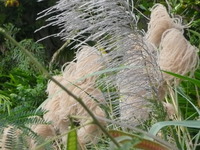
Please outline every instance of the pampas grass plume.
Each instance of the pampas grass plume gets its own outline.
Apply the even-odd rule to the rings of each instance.
[[[96,49],[88,46],[84,46],[77,52],[75,60],[71,62],[64,65],[63,70],[61,75],[54,76],[54,78],[60,82],[63,85],[70,91],[78,97],[82,99],[82,100],[87,106],[96,116],[105,117],[104,111],[99,107],[99,103],[103,103],[104,101],[103,95],[101,91],[96,88],[95,84],[97,76],[93,75],[86,77],[85,76],[93,73],[101,69],[103,65],[100,61],[101,56]],[[46,101],[42,106],[43,109],[48,111],[44,116],[45,121],[51,121],[54,128],[58,130],[61,133],[66,133],[70,124],[69,118],[68,117],[72,115],[81,116],[90,120],[92,119],[89,115],[81,105],[58,86],[54,83],[51,80],[48,84],[47,91],[49,97]],[[94,137],[99,136],[101,132],[96,125],[91,125],[89,124],[78,129],[78,135],[80,144],[85,144],[90,142],[95,143],[94,141],[96,141]],[[79,119],[75,120],[80,124],[81,127],[83,125],[88,121],[85,119]],[[42,133],[41,134],[45,135],[42,128],[47,129],[42,126],[35,128]],[[67,138],[63,138],[64,143]],[[103,124],[105,122],[100,122]]]
[[[56,136],[56,133],[54,128],[50,125],[42,124],[37,124],[39,125],[34,125],[31,127],[32,131],[34,131],[38,136],[39,134],[42,138],[46,139],[51,137]],[[33,150],[35,149],[37,145],[35,141],[36,140],[31,139],[30,142],[30,149],[34,149]],[[44,148],[40,148],[39,150],[44,150]]]
[[[190,44],[184,37],[182,32],[174,28],[170,29],[169,29],[163,33],[163,34],[160,46],[160,53],[158,63],[161,69],[167,71],[182,75],[186,75],[189,72],[193,72],[196,68],[199,60],[197,52],[198,52],[198,49]],[[165,73],[164,73],[163,77],[166,82],[172,82],[174,78],[174,77]]]
[[[164,32],[168,29],[173,28],[181,29],[182,27],[181,23],[180,25],[180,20],[177,19],[179,18],[171,18],[168,13],[166,9],[163,5],[159,4],[155,4],[151,11],[150,21],[148,25],[148,31],[146,37],[148,41],[152,43],[156,46],[158,47],[160,43],[163,32]]]

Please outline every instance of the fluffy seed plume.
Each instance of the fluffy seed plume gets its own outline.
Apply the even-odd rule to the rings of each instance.
[[[131,68],[122,69],[117,75],[117,86],[119,90],[120,96],[120,115],[121,120],[130,124],[133,126],[141,125],[140,124],[145,121],[148,120],[150,113],[153,112],[153,109],[151,100],[158,100],[158,95],[157,97],[159,83],[161,80],[161,74],[158,68],[159,68],[154,57],[157,54],[153,46],[145,41],[133,45],[131,50],[124,53],[125,64]]]
[[[148,31],[146,37],[148,41],[152,43],[156,46],[158,47],[160,43],[163,32],[164,32],[168,29],[173,28],[181,29],[182,28],[181,21],[177,18],[171,18],[166,9],[163,5],[159,4],[157,4],[152,7],[150,19],[150,22],[148,24]]]
[[[37,124],[39,125],[34,125],[31,127],[32,131],[33,131],[38,135],[40,135],[43,139],[47,139],[51,137],[56,136],[56,132],[54,128],[52,127],[54,126],[43,124]],[[31,150],[36,148],[37,146],[37,144],[35,140],[31,139],[30,138],[30,142],[29,145]],[[46,148],[42,147],[38,150],[43,150]]]
[[[199,61],[197,51],[198,53],[198,49],[190,44],[184,37],[182,32],[178,30],[173,28],[174,29],[170,29],[163,33],[163,34],[160,46],[160,53],[158,62],[161,69],[167,71],[182,75],[186,75],[189,72],[193,72],[196,68]],[[174,78],[173,76],[169,75],[164,73],[163,78],[164,76],[164,80],[170,83],[172,83]]]
[[[157,55],[154,47],[146,41],[144,40],[143,36],[137,29],[137,21],[135,16],[131,10],[128,1],[124,0],[60,0],[56,5],[40,13],[40,18],[50,16],[47,20],[49,24],[39,29],[40,30],[45,27],[57,25],[61,28],[60,32],[49,36],[57,36],[64,40],[71,40],[71,44],[76,41],[78,44],[72,48],[76,48],[90,41],[94,41],[96,49],[103,49],[106,53],[101,60],[105,65],[105,76],[98,80],[98,83],[101,87],[103,91],[109,91],[110,88],[115,91],[106,93],[105,98],[110,100],[109,104],[111,103],[113,107],[112,110],[111,118],[116,118],[116,116],[122,116],[116,119],[119,121],[125,121],[126,124],[137,125],[148,118],[149,114],[152,110],[150,100],[158,100],[158,95],[157,97],[159,83],[162,79],[160,71],[155,59]],[[65,68],[71,71],[78,66],[80,71],[78,74],[85,74],[85,68],[78,65],[78,61],[77,63],[71,63]],[[88,87],[88,83],[83,81],[79,81],[81,86],[85,86],[83,89]],[[69,72],[63,72],[63,77],[70,77]],[[77,92],[78,89],[73,90],[73,86],[68,86],[69,90]],[[92,78],[84,80],[93,80]],[[61,97],[57,96],[57,100]]]
[[[103,67],[102,63],[99,61],[101,56],[95,48],[84,46],[77,52],[76,59],[65,66],[62,74],[54,77],[69,90],[74,94],[82,99],[82,100],[93,113],[97,116],[102,117],[106,117],[104,112],[99,105],[104,103],[104,98],[102,93],[95,85],[96,80],[98,76],[92,75],[93,73],[97,71]],[[64,133],[67,132],[70,125],[69,116],[78,116],[83,119],[76,119],[76,123],[77,123],[81,126],[87,122],[92,119],[89,115],[80,104],[54,83],[51,81],[48,86],[47,91],[49,94],[49,98],[42,106],[42,108],[48,111],[44,116],[45,121],[51,121],[54,128],[59,130],[60,133]],[[100,137],[101,132],[96,125],[90,124],[92,125],[87,125],[78,129],[78,135],[80,144],[85,144],[90,142],[94,143],[97,141],[95,137],[99,135]],[[36,129],[40,130],[39,127]],[[103,124],[105,122],[100,122]]]

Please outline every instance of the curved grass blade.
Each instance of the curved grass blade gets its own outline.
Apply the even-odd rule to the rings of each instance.
[[[131,134],[120,131],[112,130],[109,131],[109,132],[113,137],[118,138],[121,140],[120,143],[129,142],[131,141],[133,144],[132,146],[135,148],[137,148],[145,150],[169,150],[169,148],[165,147],[159,143],[149,140],[145,139],[144,138],[139,136],[135,134]],[[125,140],[124,137],[125,137],[126,137]],[[127,138],[128,136],[130,138]],[[122,138],[120,138],[121,136]]]
[[[170,72],[166,71],[162,71],[164,72],[171,75],[176,77],[180,79],[186,80],[191,82],[197,86],[200,87],[200,81],[196,79],[191,78],[186,76],[181,75]]]
[[[193,128],[199,128],[200,130],[200,120],[195,120],[197,121],[192,120],[190,121],[169,121],[159,122],[153,125],[150,130],[149,133],[155,135],[159,132],[159,129],[160,131],[163,127],[170,126],[181,126]]]
[[[194,105],[191,99],[189,99],[191,98],[187,96],[181,88],[177,88],[176,92],[179,94],[189,102],[193,107],[199,115],[200,117],[200,109]]]

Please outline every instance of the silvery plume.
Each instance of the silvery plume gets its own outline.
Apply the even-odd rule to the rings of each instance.
[[[44,39],[53,36],[59,37],[64,41],[70,40],[70,44],[76,45],[72,47],[76,49],[85,45],[91,45],[87,43],[93,43],[92,46],[100,51],[102,56],[101,60],[104,66],[102,70],[92,74],[99,77],[96,82],[97,86],[103,91],[106,101],[103,105],[108,113],[108,119],[112,119],[113,123],[117,121],[136,126],[149,119],[154,109],[153,103],[159,99],[159,86],[162,81],[162,75],[156,62],[157,60],[157,53],[156,48],[145,39],[143,34],[144,33],[137,29],[137,16],[132,12],[133,4],[128,0],[59,0],[56,4],[40,13],[38,19],[46,17],[47,25],[37,30],[41,30],[50,26],[58,26],[60,30],[59,32],[44,38]]]

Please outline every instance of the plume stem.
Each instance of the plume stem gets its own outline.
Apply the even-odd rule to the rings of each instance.
[[[67,40],[54,54],[53,55],[49,65],[49,68],[52,68],[52,66],[55,61],[60,53],[61,52],[63,51],[66,46],[70,43],[70,40]]]

